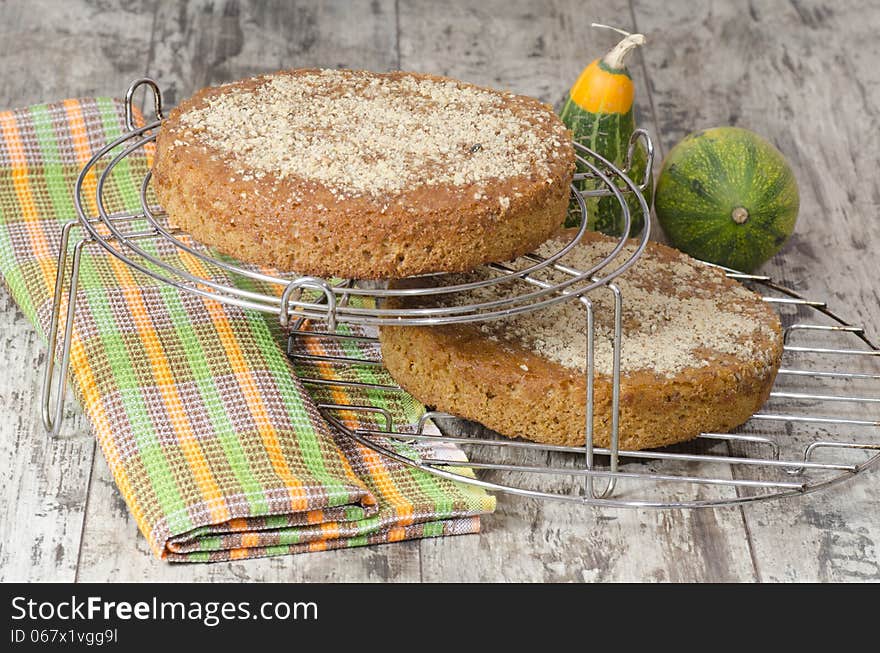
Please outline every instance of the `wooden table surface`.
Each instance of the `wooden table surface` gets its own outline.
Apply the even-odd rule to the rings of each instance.
[[[728,2],[601,0],[441,2],[430,0],[351,2],[88,0],[0,1],[0,109],[82,95],[121,95],[132,79],[146,74],[158,80],[170,106],[203,86],[284,67],[321,66],[433,72],[557,101],[587,62],[610,48],[615,36],[589,28],[593,20],[648,34],[649,43],[632,59],[640,121],[653,135],[661,156],[685,134],[701,127],[731,124],[750,128],[768,137],[787,155],[800,182],[802,208],[795,236],[763,270],[797,290],[825,299],[877,338],[880,309],[877,250],[880,246],[880,44],[876,37],[880,6],[871,0],[836,3],[811,0]],[[80,411],[71,404],[62,436],[53,439],[43,431],[37,411],[45,349],[4,288],[0,293],[0,535],[0,580],[55,581],[195,580],[202,581],[643,581],[880,581],[880,474],[874,471],[825,492],[789,500],[704,511],[603,510],[501,496],[497,514],[484,519],[483,534],[223,564],[174,566],[155,561],[121,498]]]

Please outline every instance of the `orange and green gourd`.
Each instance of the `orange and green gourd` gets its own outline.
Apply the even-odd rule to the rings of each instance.
[[[560,114],[561,119],[572,132],[574,140],[603,156],[616,166],[622,169],[626,164],[627,151],[635,126],[633,108],[635,91],[633,82],[625,63],[627,56],[636,47],[645,43],[645,37],[640,34],[628,34],[602,58],[594,60],[582,72],[570,90]],[[622,207],[614,196],[586,198],[589,229],[612,235],[621,235],[625,224]],[[648,156],[640,141],[634,151],[628,174],[638,185],[644,180]],[[625,195],[632,219],[630,235],[637,235],[643,228],[644,218],[639,202],[631,192]],[[580,191],[604,188],[603,182],[595,179],[587,179],[575,183]],[[575,209],[569,213],[565,226],[576,226],[580,220],[580,212]],[[649,204],[654,184],[650,183],[644,194]],[[578,171],[587,170],[579,164]]]

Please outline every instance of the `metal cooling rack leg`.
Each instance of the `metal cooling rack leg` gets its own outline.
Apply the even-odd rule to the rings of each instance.
[[[68,292],[68,300],[65,316],[59,374],[53,393],[53,385],[61,303],[71,230],[78,222],[71,222],[64,225],[62,230],[50,325],[48,336],[48,349],[42,389],[41,406],[41,414],[44,427],[52,436],[58,436],[62,422],[71,347],[72,331],[75,314],[78,280],[83,247],[90,241],[86,239],[78,241],[74,247],[73,259]]]
[[[618,472],[619,460],[619,418],[620,396],[621,365],[622,329],[622,295],[620,290],[616,285],[609,283],[607,287],[614,294],[614,331],[612,345],[613,364],[612,375],[612,383],[611,434],[609,446],[610,466],[610,471],[613,475]],[[616,487],[616,478],[611,476],[605,491],[595,498],[609,498]]]
[[[370,406],[366,405],[354,404],[320,403],[316,407],[322,412],[326,410],[356,412],[381,415],[385,421],[385,431],[391,434],[394,430],[393,418],[389,410],[381,407]]]
[[[783,333],[783,341],[787,346],[794,331],[834,332],[860,334],[864,334],[864,328],[860,326],[824,325],[817,324],[801,323],[795,323],[784,328]]]
[[[594,316],[592,302],[584,296],[580,298],[586,312],[586,375],[585,459],[585,465],[588,472],[594,469],[594,407],[595,333]],[[591,496],[595,499],[597,495],[594,485],[594,476],[587,473],[584,478],[585,499]]]
[[[633,132],[629,143],[625,161],[625,171],[628,175],[631,171],[633,155],[639,141],[643,141],[644,145],[646,149],[647,159],[644,177],[638,184],[639,191],[644,192],[647,188],[649,184],[653,169],[654,151],[653,143],[646,129],[642,128],[638,128]]]
[[[880,450],[880,443],[845,443],[830,441],[814,441],[805,448],[804,455],[804,462],[809,463],[815,450],[821,448],[853,449],[873,451]],[[798,468],[802,471],[804,468]]]
[[[337,303],[336,296],[331,286],[324,280],[314,277],[305,276],[292,280],[283,291],[281,298],[281,309],[279,313],[279,319],[282,327],[287,327],[290,321],[291,313],[289,304],[296,293],[297,301],[303,289],[307,288],[323,292],[327,305],[327,313],[326,318],[328,331],[332,332],[336,330],[337,317],[336,313]]]
[[[612,428],[610,448],[610,468],[612,472],[616,472],[618,468],[619,448],[619,422],[622,336],[622,295],[619,287],[614,284],[608,284],[608,287],[614,295],[614,324],[613,357],[612,416]],[[609,493],[615,485],[609,483]]]

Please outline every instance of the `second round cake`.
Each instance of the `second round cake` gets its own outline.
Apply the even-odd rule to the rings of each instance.
[[[620,448],[633,450],[663,446],[692,439],[703,432],[727,432],[745,422],[767,400],[782,357],[782,327],[776,314],[759,297],[721,272],[666,246],[651,243],[635,265],[615,280],[623,295],[623,336],[621,352]],[[398,383],[425,404],[481,423],[503,435],[552,444],[579,446],[585,442],[585,398],[586,320],[584,307],[576,300],[509,318],[480,323],[431,327],[383,327],[379,333],[385,365]],[[594,427],[594,444],[608,447],[611,434],[613,298],[609,290],[591,292],[596,317]],[[618,240],[590,232],[561,262],[585,270],[609,254]],[[452,304],[491,301],[513,291],[507,283],[477,289],[451,299],[431,301]],[[566,241],[552,241],[541,248],[545,255],[558,250]],[[449,279],[456,282],[481,279],[481,272]],[[630,241],[619,256],[627,257],[637,245]],[[559,272],[542,272],[547,280],[561,279]],[[432,306],[421,298],[406,305]]]

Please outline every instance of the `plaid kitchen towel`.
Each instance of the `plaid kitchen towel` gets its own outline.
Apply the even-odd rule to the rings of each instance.
[[[479,530],[479,515],[493,511],[495,500],[480,489],[446,480],[394,462],[334,432],[319,413],[282,347],[283,335],[270,318],[175,289],[130,268],[94,244],[86,246],[82,259],[71,351],[71,387],[84,408],[122,496],[157,557],[180,562],[225,560],[347,547],[421,537],[471,533]],[[0,113],[0,272],[22,310],[44,335],[48,330],[62,224],[74,219],[73,186],[80,169],[99,148],[124,132],[123,104],[116,100],[94,97]],[[399,429],[412,428],[424,409],[405,393],[318,385],[327,403],[361,403],[386,409]],[[149,153],[140,149],[114,169],[104,193],[111,211],[140,208],[138,188],[149,165]],[[382,367],[364,365],[351,368],[302,359],[301,373],[321,379],[349,373],[378,384],[391,383]],[[144,249],[203,278],[231,283],[216,270],[206,270],[203,262],[164,243],[146,239]],[[375,357],[374,345],[356,340],[338,341],[317,336],[298,339],[298,346],[314,353],[354,352]],[[371,414],[347,412],[339,417],[354,426],[375,427]],[[89,177],[83,187],[94,216],[96,177]]]

